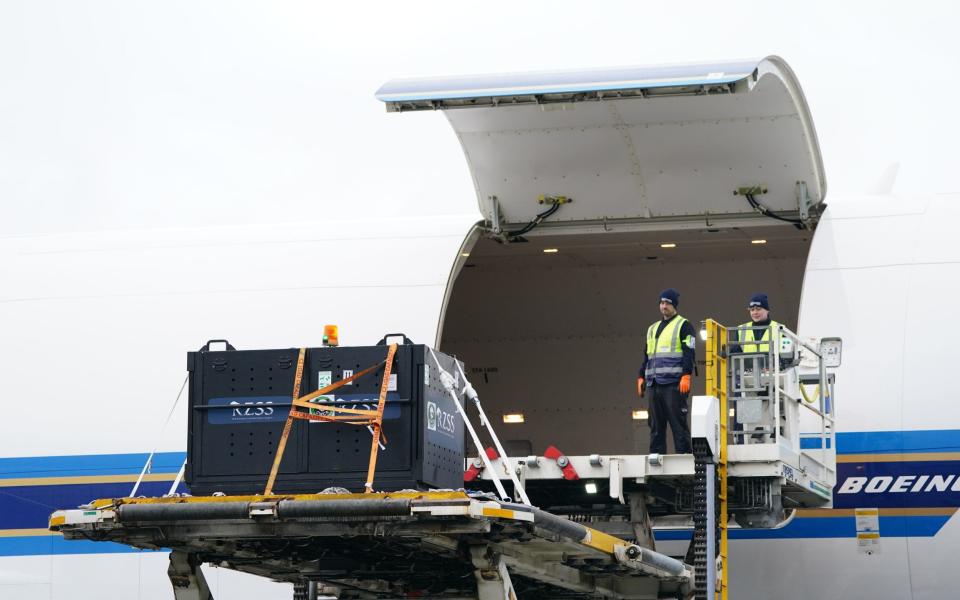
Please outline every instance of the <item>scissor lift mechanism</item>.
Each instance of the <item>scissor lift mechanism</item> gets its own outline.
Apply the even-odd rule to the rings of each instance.
[[[490,600],[583,598],[638,599],[670,598],[727,599],[727,528],[730,517],[771,509],[772,488],[784,499],[773,508],[825,505],[830,499],[836,473],[828,449],[834,449],[832,375],[828,378],[820,354],[784,328],[771,335],[770,363],[779,374],[777,350],[784,335],[815,354],[819,369],[794,381],[818,384],[817,405],[805,407],[819,417],[819,450],[801,452],[795,429],[780,431],[780,415],[790,413],[782,406],[812,404],[803,389],[781,389],[779,378],[773,378],[771,415],[777,415],[763,442],[750,442],[757,434],[728,432],[728,390],[740,382],[728,367],[730,330],[707,320],[707,395],[693,399],[694,455],[604,455],[484,459],[478,483],[491,479],[499,495],[453,491],[369,493],[280,495],[141,498],[101,499],[79,509],[56,511],[49,526],[69,539],[112,541],[143,549],[171,549],[169,574],[177,600],[213,600],[199,566],[208,563],[295,584],[295,599],[309,598],[320,592],[345,599],[422,597]],[[649,500],[693,521],[693,539],[684,562],[655,551]],[[606,495],[593,495],[590,515],[579,514],[585,482],[600,483]],[[506,475],[514,482],[516,496],[552,511],[507,500],[500,479]],[[743,497],[768,489],[763,506],[743,506]]]

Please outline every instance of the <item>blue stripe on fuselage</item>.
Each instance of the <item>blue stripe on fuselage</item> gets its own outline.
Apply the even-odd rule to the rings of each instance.
[[[913,431],[844,432],[836,434],[838,454],[881,454],[931,452],[960,452],[960,430],[917,430]],[[815,434],[801,434],[801,449],[817,449],[821,447],[820,438]],[[827,448],[830,447],[828,438]]]
[[[91,476],[96,475],[139,474],[148,459],[149,454],[145,453],[120,454],[30,457],[16,457],[0,458],[0,479],[44,477]],[[186,452],[163,452],[154,454],[150,472],[155,473],[177,473],[186,458]]]
[[[960,506],[960,491],[927,491],[926,483],[919,492],[894,492],[838,494],[848,477],[865,477],[877,487],[886,482],[875,478],[890,477],[891,485],[900,477],[958,474],[949,487],[960,477],[960,460],[912,460],[903,456],[884,461],[883,454],[960,452],[960,430],[901,431],[837,433],[837,455],[874,454],[875,460],[838,463],[838,484],[834,495],[836,507],[902,508],[935,507],[949,508]],[[45,529],[50,512],[62,508],[71,508],[98,498],[127,496],[133,483],[54,483],[47,485],[32,485],[25,480],[22,485],[0,487],[0,529]],[[147,458],[146,454],[0,458],[0,479],[19,479],[138,474]],[[855,522],[852,516],[799,516],[783,527],[770,530],[731,530],[731,539],[846,538],[855,536]],[[0,555],[53,554],[71,554],[134,551],[121,544],[67,541],[57,536],[0,537]],[[950,514],[938,515],[918,514],[903,516],[880,516],[880,530],[883,537],[927,537],[935,535],[950,518]],[[152,473],[177,473],[185,457],[184,452],[167,452],[154,455]],[[170,482],[145,482],[139,493],[146,495],[161,495],[169,489]],[[657,539],[689,539],[689,530],[657,531]],[[805,448],[819,442],[814,437],[804,441]]]
[[[124,482],[120,483],[27,486],[0,488],[0,529],[27,529],[46,528],[50,514],[59,509],[74,508],[100,498],[117,498],[129,496],[134,483]],[[168,492],[172,483],[168,481],[141,483],[137,494],[149,497],[162,496]],[[186,488],[181,484],[177,491],[185,492]]]
[[[809,539],[854,538],[856,534],[855,517],[796,517],[783,527],[772,529],[730,529],[729,534],[730,540],[751,539]],[[951,517],[947,515],[911,515],[909,516],[880,516],[879,521],[879,529],[883,537],[933,537]],[[654,529],[654,536],[657,541],[665,541],[690,540],[693,531],[681,529],[660,530]]]
[[[142,552],[153,552],[148,550],[141,550],[113,542],[98,542],[83,540],[67,540],[60,536],[37,535],[33,536],[0,537],[0,557],[7,556],[64,555]]]
[[[960,429],[946,430],[881,431],[875,432],[846,432],[837,434],[837,449],[839,454],[904,453],[935,452],[955,452],[960,451]]]

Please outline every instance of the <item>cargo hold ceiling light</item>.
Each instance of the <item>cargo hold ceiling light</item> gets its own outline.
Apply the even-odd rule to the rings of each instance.
[[[647,420],[649,415],[647,410],[634,410],[631,414],[633,420]]]
[[[558,253],[559,250],[556,248],[545,248],[544,250],[543,248],[543,253],[549,254]]]
[[[661,249],[662,248],[674,248],[678,245],[675,243],[669,242],[671,243],[664,243],[660,244]]]
[[[465,258],[470,256],[470,253],[468,252],[462,252],[461,255],[462,257],[466,257]]]
[[[751,244],[758,245],[766,244],[768,240],[762,239],[753,239],[755,240],[751,240]]]
[[[516,424],[525,422],[524,415],[521,413],[514,413],[510,414],[503,414],[503,422],[506,424]]]
[[[586,493],[591,494],[596,494],[598,490],[597,487],[596,483],[590,482],[585,484],[585,489]]]

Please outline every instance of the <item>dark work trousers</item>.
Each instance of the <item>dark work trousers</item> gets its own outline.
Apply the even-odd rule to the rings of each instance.
[[[650,448],[650,453],[666,454],[666,430],[668,422],[673,433],[675,452],[679,454],[692,454],[691,437],[688,424],[688,395],[680,393],[678,383],[666,384],[662,385],[654,383],[646,391],[649,408],[649,423],[651,431]]]

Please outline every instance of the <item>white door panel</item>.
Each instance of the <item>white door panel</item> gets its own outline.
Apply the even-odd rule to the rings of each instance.
[[[790,68],[777,56],[760,60],[706,64],[390,81],[376,95],[393,111],[443,109],[460,139],[476,188],[479,206],[488,220],[493,219],[492,197],[496,197],[506,223],[526,223],[544,208],[535,201],[540,194],[571,196],[575,202],[562,208],[552,220],[565,221],[728,214],[757,216],[745,199],[732,194],[741,186],[762,186],[768,191],[759,200],[773,211],[799,211],[797,182],[805,182],[811,204],[822,201],[826,188],[818,142],[803,94]]]

